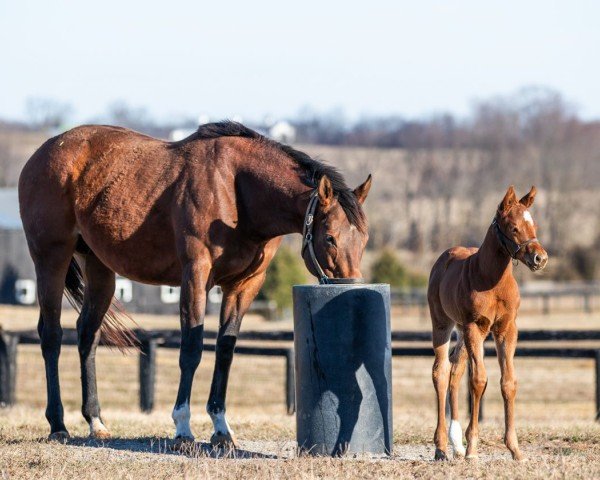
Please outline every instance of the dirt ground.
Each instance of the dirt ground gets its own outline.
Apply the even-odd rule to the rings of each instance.
[[[503,414],[498,367],[494,358],[486,360],[490,382],[485,397],[485,419],[481,426],[480,460],[476,463],[457,461],[433,463],[434,394],[431,382],[431,358],[395,358],[393,362],[394,452],[390,458],[349,458],[339,459],[300,457],[295,453],[295,417],[286,415],[284,399],[284,360],[277,358],[235,357],[228,396],[228,418],[240,441],[240,450],[229,456],[211,450],[206,443],[211,435],[211,424],[205,409],[215,356],[207,352],[197,373],[192,404],[192,426],[198,442],[194,449],[177,453],[170,448],[173,428],[170,416],[178,379],[177,351],[159,349],[155,411],[150,415],[140,413],[138,405],[138,359],[136,354],[125,356],[104,348],[98,350],[99,393],[105,421],[113,434],[113,439],[103,443],[87,439],[88,428],[79,412],[81,395],[78,355],[75,347],[64,347],[61,359],[61,383],[68,427],[73,438],[65,445],[45,441],[49,429],[44,417],[45,387],[43,363],[38,346],[21,345],[18,356],[17,407],[0,409],[0,475],[4,478],[278,478],[600,478],[600,424],[594,422],[595,409],[593,361],[587,360],[516,358],[519,383],[517,402],[517,428],[527,462],[514,463],[502,443]],[[576,312],[545,316],[533,314],[520,318],[522,328],[600,328],[600,315],[587,316]],[[6,329],[33,328],[37,315],[35,309],[0,308],[0,320]],[[415,313],[399,315],[395,310],[394,328],[426,329],[426,325]],[[170,328],[177,319],[168,317],[135,316],[145,328]],[[249,317],[245,329],[291,328],[289,322],[270,324],[257,317]],[[72,312],[67,312],[63,323],[68,326],[75,320]],[[208,328],[216,328],[216,319],[207,319]],[[466,404],[461,405],[462,420],[466,421]]]

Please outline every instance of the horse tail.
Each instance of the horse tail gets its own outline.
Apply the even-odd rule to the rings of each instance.
[[[101,339],[110,346],[114,346],[123,353],[127,353],[131,349],[139,349],[140,343],[134,331],[125,325],[124,319],[129,323],[135,323],[115,297],[112,299],[111,306],[105,315],[101,327]],[[81,312],[84,300],[84,283],[82,269],[74,258],[72,258],[69,265],[65,281],[65,296],[74,309],[79,313]]]

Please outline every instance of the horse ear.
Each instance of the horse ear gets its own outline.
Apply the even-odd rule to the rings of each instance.
[[[512,206],[517,203],[517,199],[513,184],[508,189],[499,207],[499,211],[503,212],[507,210]]]
[[[370,190],[372,182],[372,176],[373,175],[369,174],[365,182],[354,189],[354,193],[359,203],[363,204]]]
[[[529,192],[524,196],[520,199],[520,203],[526,207],[527,208],[528,208],[533,204],[535,196],[537,192],[536,186],[532,186]]]
[[[334,196],[333,188],[329,179],[326,175],[323,175],[320,180],[318,188],[318,194],[320,203],[324,209],[330,206],[333,200]]]

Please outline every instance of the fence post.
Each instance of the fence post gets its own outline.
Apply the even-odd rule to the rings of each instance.
[[[600,421],[600,349],[595,351],[595,364],[596,394],[596,421]]]
[[[542,310],[544,315],[548,315],[550,312],[550,297],[548,294],[544,294],[542,295],[543,303],[543,308]]]
[[[471,369],[471,365],[470,360],[467,360],[467,365],[468,365],[466,378],[467,382],[467,399],[469,415],[471,415],[473,409],[473,405],[471,391],[470,387]],[[484,418],[484,395],[482,394],[479,407],[478,420],[481,422]],[[484,391],[485,394],[485,388]]]
[[[140,402],[140,407],[142,412],[149,413],[153,410],[154,402],[155,385],[156,363],[157,339],[147,339],[142,341],[140,346],[139,365]]]
[[[591,313],[592,311],[591,307],[590,296],[588,293],[584,293],[584,297],[583,295],[584,301],[584,311],[587,313]]]
[[[19,340],[18,334],[3,333],[0,329],[0,407],[5,407],[14,405],[16,401],[15,391],[16,379],[16,372],[17,366],[16,362],[17,354],[17,347]]]
[[[295,353],[293,348],[288,348],[286,355],[286,403],[288,416],[294,414],[296,410],[295,393]]]

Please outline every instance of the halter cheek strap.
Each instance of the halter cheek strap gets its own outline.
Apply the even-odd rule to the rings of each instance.
[[[500,228],[498,221],[496,216],[491,224],[493,228],[499,241],[507,253],[513,260],[517,260],[516,256],[521,249],[534,242],[538,242],[539,244],[538,238],[534,237],[522,243],[518,243],[504,233]]]
[[[314,219],[318,203],[319,203],[318,195],[318,191],[314,190],[311,194],[305,216],[303,227],[303,241],[301,253],[303,256],[306,249],[308,248],[309,258],[317,274],[318,278],[320,284],[340,284],[363,283],[363,278],[331,278],[327,276],[319,263],[315,253],[314,247],[313,236]]]

